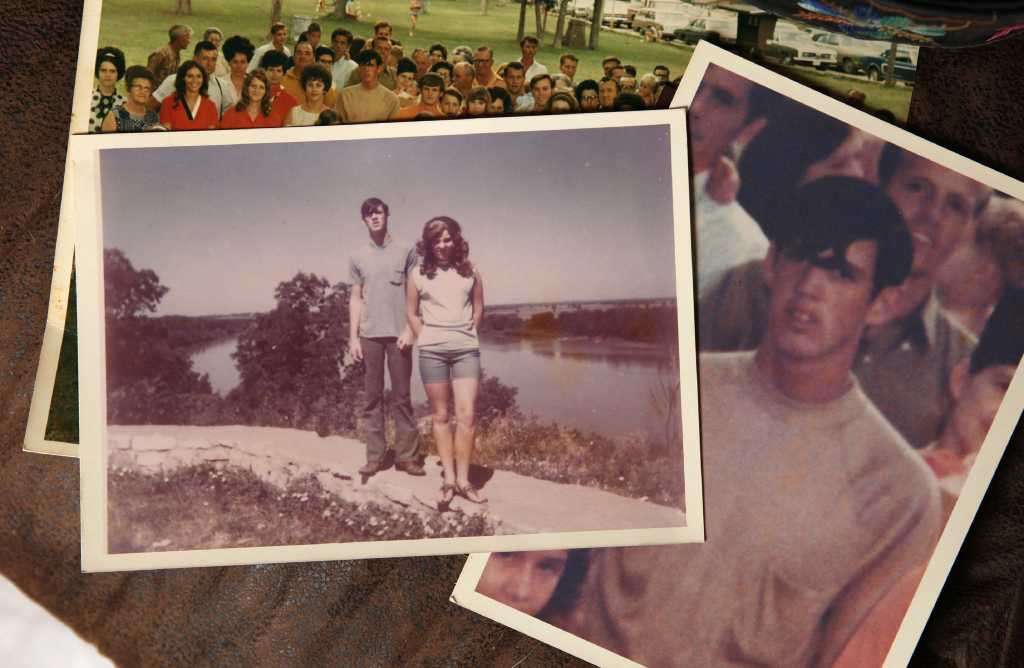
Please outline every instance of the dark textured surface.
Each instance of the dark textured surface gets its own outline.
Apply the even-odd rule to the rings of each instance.
[[[0,220],[0,430],[0,569],[15,583],[121,665],[149,665],[538,666],[584,665],[557,651],[450,604],[447,600],[464,558],[450,557],[184,570],[83,576],[79,571],[78,471],[74,460],[20,452],[45,318],[78,39],[80,5],[66,0],[4,0],[0,21],[9,37],[0,43],[6,90],[19,93],[0,96],[0,122],[4,123],[0,153],[5,170],[0,193],[5,210]],[[1024,174],[1020,97],[1024,44],[1020,40],[983,51],[922,56],[920,83],[911,119],[929,136],[956,145],[1019,176]],[[954,573],[954,596],[944,596],[940,613],[929,629],[929,646],[950,656],[956,647],[975,647],[973,666],[992,665],[984,648],[999,652],[1014,621],[998,614],[997,605],[1013,600],[1024,561],[1018,546],[1021,528],[1020,456],[1011,454],[996,481]],[[984,586],[972,594],[966,575],[979,572]],[[1010,554],[992,567],[978,555]],[[968,602],[972,614],[957,613],[960,602]],[[1005,665],[1020,665],[1019,654]]]

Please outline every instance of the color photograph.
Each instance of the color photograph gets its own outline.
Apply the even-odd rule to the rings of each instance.
[[[337,129],[329,139],[299,129],[253,141],[197,146],[195,136],[75,137],[74,166],[94,188],[79,188],[78,309],[86,569],[261,561],[268,548],[281,560],[480,551],[498,543],[513,548],[650,544],[702,540],[699,446],[688,209],[684,118],[677,110],[550,118],[527,130],[519,119],[439,125],[458,134],[418,134],[419,124]]]
[[[625,658],[650,667],[702,665],[871,666],[906,664],[1024,405],[1020,366],[1024,345],[1024,185],[801,87],[711,46],[700,46],[674,103],[687,106],[692,177],[706,542],[700,546],[642,547],[472,555],[452,597],[460,604],[603,666]]]

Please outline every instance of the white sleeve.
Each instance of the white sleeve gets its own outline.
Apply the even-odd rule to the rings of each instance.
[[[254,52],[253,58],[249,63],[247,69],[247,73],[251,72],[259,67],[260,60],[267,50],[266,45],[257,48]]]
[[[152,94],[152,95],[158,102],[162,102],[167,97],[174,92],[174,87],[176,76],[176,74],[171,74],[166,77]]]

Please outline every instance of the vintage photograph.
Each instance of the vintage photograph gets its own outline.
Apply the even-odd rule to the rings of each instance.
[[[73,195],[71,161],[66,162],[58,226],[46,326],[43,337],[23,444],[23,449],[28,452],[76,457],[78,450],[77,393],[73,386],[77,383],[76,346],[74,335],[76,327],[72,279],[74,250]]]
[[[75,167],[95,188],[79,188],[78,288],[84,507],[87,569],[160,564],[192,565],[197,551],[228,564],[270,560],[250,547],[334,545],[323,550],[281,549],[273,560],[482,551],[487,549],[702,541],[698,416],[685,166],[685,126],[680,112],[654,111],[639,116],[551,117],[527,131],[521,121],[452,124],[456,136],[415,134],[416,125],[339,129],[327,140],[297,129],[256,142],[203,145],[169,136],[75,137]]]
[[[1020,367],[1024,339],[1024,184],[835,103],[713,47],[699,48],[675,103],[687,105],[693,187],[702,454],[704,468],[706,544],[691,546],[495,553],[471,557],[454,594],[455,601],[571,652],[599,648],[646,666],[871,666],[906,663],[1024,404]]]
[[[917,67],[918,44],[926,41],[905,30],[873,33],[869,42],[779,18],[750,4],[678,0],[493,2],[472,0],[346,0],[311,2],[277,0],[267,3],[221,0],[217,3],[162,0],[87,0],[85,4],[72,124],[74,133],[265,128],[420,119],[666,108],[699,40],[722,45],[849,103],[897,123],[905,121]]]

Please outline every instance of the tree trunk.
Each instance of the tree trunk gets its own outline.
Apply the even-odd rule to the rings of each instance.
[[[521,43],[522,40],[525,34],[525,24],[526,4],[526,0],[520,0],[520,9],[517,33],[517,43]]]
[[[588,46],[589,50],[594,50],[598,49],[599,35],[601,28],[601,23],[603,16],[604,0],[595,0],[591,29]]]
[[[482,15],[486,16],[488,12],[488,0],[481,0],[481,15]]]
[[[543,29],[541,15],[541,9],[539,0],[534,0],[534,8],[536,31],[536,38],[541,39],[543,35]]]
[[[561,0],[559,7],[559,14],[556,26],[556,30],[552,45],[557,48],[562,46],[563,34],[565,26],[565,16],[568,9],[569,0]]]
[[[271,14],[270,21],[271,25],[281,21],[282,9],[282,0],[271,0]]]

